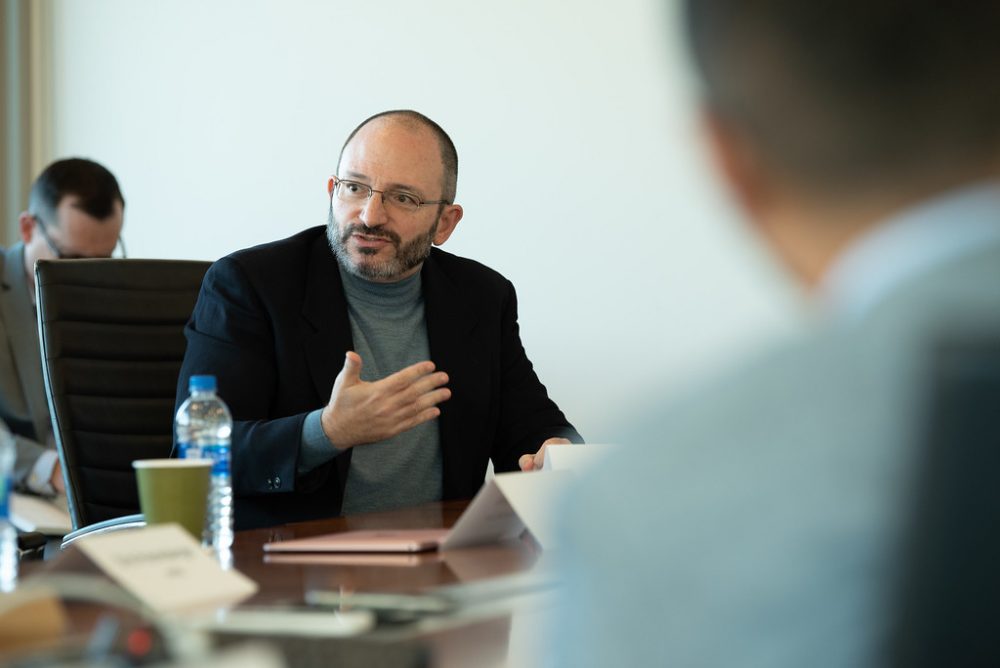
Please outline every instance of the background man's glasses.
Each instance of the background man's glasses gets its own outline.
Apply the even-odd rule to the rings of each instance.
[[[391,190],[383,191],[374,189],[366,184],[354,181],[340,179],[334,176],[334,194],[342,201],[349,203],[359,203],[364,202],[371,198],[374,193],[379,193],[385,206],[407,212],[414,212],[422,206],[430,204],[450,204],[449,200],[436,200],[432,201],[422,200],[412,193],[400,190]]]
[[[46,225],[39,216],[32,214],[32,217],[35,221],[42,236],[57,259],[86,259],[88,256],[65,252],[57,246],[49,235]],[[125,258],[127,257],[124,241],[119,234],[116,244],[116,248],[120,247],[121,251],[120,257]]]

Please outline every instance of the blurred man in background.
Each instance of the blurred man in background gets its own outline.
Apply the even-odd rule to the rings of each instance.
[[[34,267],[36,260],[94,257],[110,257],[118,244],[123,223],[124,200],[114,175],[103,166],[90,160],[72,158],[52,162],[35,180],[30,191],[28,209],[19,215],[20,241],[0,253],[0,417],[13,433],[16,443],[15,488],[47,496],[65,491],[63,477],[53,438],[42,373],[37,324]]]
[[[801,340],[674,406],[655,405],[622,439],[632,445],[590,478],[567,506],[566,589],[555,643],[566,665],[787,666],[858,666],[875,662],[885,639],[895,548],[911,504],[905,490],[919,459],[927,353],[943,333],[984,327],[1000,313],[1000,3],[965,3],[959,9],[928,0],[831,3],[794,0],[687,0],[685,25],[701,80],[704,123],[722,178],[759,234],[819,302],[825,317]]]

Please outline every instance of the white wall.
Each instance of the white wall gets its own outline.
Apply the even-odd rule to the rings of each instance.
[[[387,108],[414,107],[438,121],[454,138],[460,157],[459,196],[467,215],[445,249],[483,261],[511,278],[519,289],[522,336],[540,375],[567,414],[590,440],[613,440],[615,420],[646,390],[661,382],[674,387],[792,328],[798,318],[794,295],[731,209],[714,182],[698,141],[687,72],[671,4],[644,0],[521,0],[493,3],[458,0],[344,2],[312,0],[55,0],[55,155],[85,155],[105,163],[119,176],[127,201],[125,236],[131,256],[214,259],[238,248],[286,236],[326,220],[325,184],[345,135],[364,117]]]

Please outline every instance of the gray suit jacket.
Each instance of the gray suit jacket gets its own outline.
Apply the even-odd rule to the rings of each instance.
[[[715,382],[684,401],[655,401],[622,437],[629,447],[586,479],[565,509],[567,542],[562,567],[568,578],[552,644],[562,652],[560,666],[862,666],[875,664],[886,623],[888,590],[895,569],[894,548],[912,506],[906,490],[919,456],[920,433],[926,417],[925,376],[928,353],[943,332],[993,326],[1000,313],[1000,242],[978,247],[899,282],[861,318],[826,322],[797,342]],[[1000,227],[1000,208],[988,220]]]
[[[51,427],[41,368],[39,342],[35,310],[30,300],[24,269],[24,244],[19,242],[0,253],[0,372],[0,417],[8,426],[15,436],[17,451],[15,470],[15,485],[21,485],[39,457],[49,446],[44,445],[49,439]]]

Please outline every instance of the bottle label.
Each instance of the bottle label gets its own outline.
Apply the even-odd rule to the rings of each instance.
[[[197,459],[203,457],[202,450],[203,449],[196,444],[192,443],[179,442],[178,445],[178,457],[181,459]]]
[[[13,482],[13,479],[11,475],[0,476],[0,520],[5,520],[9,519],[9,497]]]
[[[206,445],[202,446],[200,456],[204,458],[213,460],[212,471],[212,476],[221,475],[229,475],[230,471],[230,443],[217,443],[219,444]]]

